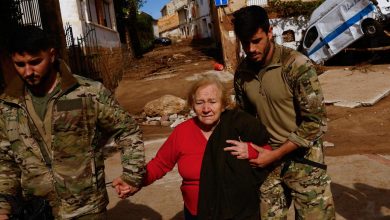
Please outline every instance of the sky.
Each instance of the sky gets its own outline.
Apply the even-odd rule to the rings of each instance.
[[[160,11],[164,5],[168,3],[171,0],[146,0],[146,3],[142,6],[140,10],[147,13],[153,17],[153,18],[157,19],[161,17],[161,13]]]

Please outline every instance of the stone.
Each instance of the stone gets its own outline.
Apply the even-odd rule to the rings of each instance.
[[[331,142],[325,141],[323,141],[323,146],[326,148],[331,147],[335,147],[335,144]]]
[[[169,121],[169,116],[168,115],[165,115],[161,116],[160,120],[161,122],[165,121]]]
[[[171,122],[169,121],[161,121],[161,126],[167,127],[171,125]]]
[[[161,119],[162,118],[158,116],[154,117],[148,117],[147,115],[146,120],[149,121],[160,121]]]
[[[174,121],[178,118],[178,114],[173,114],[169,116],[169,121]]]
[[[173,59],[177,59],[184,58],[187,56],[183,54],[175,54],[171,57],[173,57]]]
[[[178,118],[177,120],[173,122],[170,126],[172,128],[174,128],[178,125],[186,120],[185,118]]]
[[[186,102],[185,100],[175,96],[171,95],[165,95],[149,102],[144,106],[144,110],[147,116],[152,117],[167,115],[176,114],[182,112],[186,109]]]
[[[148,125],[157,126],[161,125],[160,121],[148,121]]]

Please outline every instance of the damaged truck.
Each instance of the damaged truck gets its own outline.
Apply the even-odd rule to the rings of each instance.
[[[384,33],[389,35],[390,11],[390,0],[327,0],[312,12],[309,23],[303,38],[302,45],[303,52],[316,63],[323,63],[356,41],[365,36],[373,39],[376,35]]]

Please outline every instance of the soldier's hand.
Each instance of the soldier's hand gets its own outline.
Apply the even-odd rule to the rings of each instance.
[[[139,191],[139,188],[137,187],[132,186],[123,181],[120,177],[117,177],[117,178],[113,180],[112,185],[115,189],[117,193],[119,198],[124,199],[130,196],[135,194],[135,193]]]
[[[261,167],[265,167],[269,165],[278,159],[278,156],[276,151],[272,151],[268,149],[265,149],[261,147],[255,146],[257,145],[252,145],[259,153],[257,158],[249,160],[252,166]]]
[[[9,211],[4,209],[0,209],[0,220],[7,220],[10,218],[8,217]]]
[[[298,145],[289,140],[284,143],[278,148],[272,151],[261,148],[254,146],[253,146],[259,153],[258,157],[249,161],[252,165],[260,167],[265,167],[276,161],[280,160],[281,159],[286,155],[292,152],[297,149],[298,149]]]

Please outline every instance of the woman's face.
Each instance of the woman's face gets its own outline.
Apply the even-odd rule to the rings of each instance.
[[[204,125],[208,127],[210,126],[213,127],[218,123],[222,112],[224,111],[224,107],[222,103],[222,96],[221,92],[215,84],[209,84],[211,85],[206,85],[198,88],[195,94],[193,108],[200,122]]]

